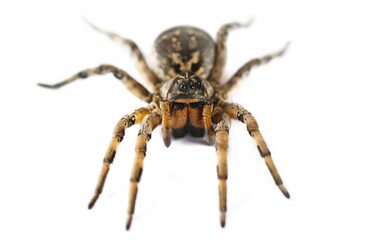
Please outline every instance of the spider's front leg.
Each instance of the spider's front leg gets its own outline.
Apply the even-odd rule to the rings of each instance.
[[[224,103],[222,107],[224,112],[228,114],[230,118],[238,120],[245,124],[250,135],[255,141],[260,154],[264,159],[267,166],[276,184],[279,188],[286,198],[291,198],[289,193],[283,184],[283,182],[277,170],[272,158],[271,153],[261,133],[260,133],[258,125],[253,115],[248,111],[239,105],[235,104]]]
[[[228,115],[218,108],[213,112],[213,120],[217,124],[215,128],[215,143],[218,160],[217,158],[217,173],[219,181],[219,197],[220,219],[221,227],[225,227],[225,223],[227,207],[227,184],[226,184],[228,177],[227,153],[228,145],[228,140],[229,130],[231,125],[231,121]]]
[[[97,67],[84,70],[61,82],[52,85],[40,83],[38,85],[46,88],[57,89],[68,84],[73,82],[79,79],[84,79],[94,75],[100,75],[104,74],[111,73],[124,84],[127,89],[140,99],[147,102],[151,102],[152,95],[147,89],[128,74],[124,71],[114,66],[105,64]]]
[[[126,229],[129,230],[132,220],[135,208],[136,198],[138,190],[138,184],[140,180],[143,169],[143,161],[145,157],[146,153],[147,142],[150,140],[152,132],[157,126],[161,123],[162,119],[159,113],[152,112],[144,118],[141,124],[136,143],[135,152],[136,150],[130,181],[130,188],[128,204],[128,216],[126,225]]]
[[[145,108],[140,108],[129,114],[125,116],[118,122],[116,126],[111,140],[103,161],[101,172],[99,176],[98,182],[95,189],[95,193],[90,202],[88,206],[89,210],[92,208],[102,192],[104,185],[110,166],[113,162],[116,154],[117,149],[125,134],[125,130],[135,124],[140,123],[147,114],[149,114],[149,109]]]

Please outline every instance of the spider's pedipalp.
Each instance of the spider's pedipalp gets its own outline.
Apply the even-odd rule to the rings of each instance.
[[[75,81],[79,79],[84,79],[94,75],[100,75],[108,73],[111,73],[124,84],[127,89],[137,97],[142,100],[147,102],[151,102],[152,94],[148,90],[133,78],[129,74],[122,70],[114,66],[106,64],[104,64],[97,67],[84,70],[63,81],[53,85],[44,84],[40,83],[38,84],[39,86],[53,89],[57,89],[65,85]]]
[[[138,183],[140,182],[141,176],[143,169],[143,162],[146,154],[147,142],[150,140],[152,132],[161,122],[162,120],[161,116],[154,112],[153,112],[148,115],[142,120],[141,124],[136,143],[135,152],[136,150],[130,181],[130,188],[128,204],[128,216],[126,224],[126,228],[128,231],[131,225],[133,216],[135,209],[136,199],[138,188]]]
[[[271,153],[261,133],[260,133],[258,125],[253,115],[241,106],[237,104],[233,104],[225,103],[222,107],[224,112],[226,112],[232,119],[236,119],[240,121],[245,124],[250,135],[255,141],[260,154],[264,159],[267,166],[276,184],[279,188],[286,198],[291,198],[289,193],[283,184],[283,182],[272,159]]]
[[[220,90],[223,98],[225,99],[229,97],[235,88],[237,88],[239,84],[250,72],[252,68],[263,64],[266,63],[275,58],[283,55],[287,49],[290,43],[289,41],[282,49],[274,53],[258,58],[253,59],[244,64],[228,81],[220,86]]]
[[[82,19],[87,22],[91,27],[97,31],[106,35],[110,38],[116,42],[125,46],[125,47],[129,47],[134,59],[138,70],[143,77],[147,82],[148,85],[152,87],[153,90],[155,90],[156,86],[160,81],[160,80],[151,68],[150,68],[143,55],[139,48],[135,42],[129,39],[123,37],[118,34],[100,28],[96,26],[85,18]]]
[[[171,114],[170,105],[168,101],[164,100],[162,102],[161,100],[160,106],[162,113],[162,135],[164,143],[166,147],[169,147],[171,143]]]
[[[231,120],[227,114],[218,109],[218,110],[214,112],[215,116],[218,115],[219,122],[217,124],[215,128],[215,144],[217,155],[217,173],[219,181],[219,199],[220,219],[221,227],[225,227],[225,223],[227,208],[227,188],[228,170],[227,157],[228,141],[229,131],[231,124]]]
[[[202,114],[204,125],[205,130],[206,132],[207,140],[210,145],[214,145],[215,141],[215,134],[213,126],[212,117],[213,111],[212,113],[213,105],[210,103],[208,103],[204,106]]]
[[[103,161],[101,172],[96,186],[94,195],[89,203],[88,208],[90,209],[92,208],[102,192],[104,185],[110,166],[113,162],[116,154],[117,149],[125,134],[125,130],[135,124],[140,123],[147,114],[149,114],[149,109],[145,108],[140,108],[129,114],[125,116],[118,122],[116,126],[111,140]]]
[[[209,81],[213,83],[218,83],[221,81],[223,74],[226,62],[227,52],[227,48],[226,44],[229,32],[232,30],[245,27],[249,27],[251,24],[253,20],[251,18],[246,22],[242,23],[238,22],[233,22],[225,24],[221,26],[217,33],[216,39],[215,58],[214,65],[212,69],[209,77]]]

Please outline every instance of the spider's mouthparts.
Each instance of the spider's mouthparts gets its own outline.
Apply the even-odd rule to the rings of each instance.
[[[175,94],[170,97],[170,101],[175,101],[180,100],[177,102],[193,102],[202,101],[206,101],[206,99],[203,95],[196,93],[182,93],[180,94]]]

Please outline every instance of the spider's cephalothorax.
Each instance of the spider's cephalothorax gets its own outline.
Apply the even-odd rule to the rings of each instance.
[[[162,88],[160,94],[162,102],[161,103],[161,107],[163,115],[163,135],[166,146],[170,146],[170,135],[175,138],[179,138],[183,137],[188,133],[195,137],[204,137],[207,122],[211,122],[211,119],[206,118],[203,117],[204,109],[208,108],[211,104],[213,99],[213,88],[209,82],[201,79],[198,76],[191,72],[181,72],[171,80],[165,83]],[[212,128],[210,129],[212,133]]]
[[[101,65],[95,68],[86,69],[59,83],[53,85],[43,84],[38,85],[49,88],[58,88],[79,79],[85,78],[98,74],[112,73],[119,80],[136,96],[150,104],[146,107],[141,107],[126,115],[117,124],[104,159],[102,168],[94,194],[88,206],[91,210],[101,193],[110,167],[113,162],[118,146],[125,134],[126,129],[137,123],[141,123],[136,145],[136,152],[130,180],[130,188],[128,210],[128,216],[126,228],[130,228],[135,207],[138,186],[141,176],[147,144],[155,127],[162,124],[162,133],[165,145],[168,147],[173,139],[181,138],[188,134],[194,137],[206,137],[208,142],[215,145],[217,156],[217,171],[219,183],[220,220],[221,226],[225,226],[227,206],[227,187],[228,169],[227,160],[228,138],[231,119],[236,119],[245,124],[250,135],[256,142],[260,154],[263,158],[276,184],[288,199],[290,196],[283,183],[272,159],[271,154],[259,130],[258,125],[253,115],[241,106],[234,103],[229,103],[225,101],[237,84],[250,72],[251,68],[267,62],[276,57],[280,56],[285,52],[287,45],[279,51],[260,58],[255,58],[247,62],[231,77],[222,84],[222,77],[226,59],[226,43],[229,32],[234,29],[248,26],[249,22],[245,24],[234,22],[223,25],[219,30],[215,41],[204,31],[193,27],[183,26],[170,29],[162,33],[155,41],[153,52],[153,69],[149,67],[138,47],[134,42],[118,35],[98,28],[91,24],[96,30],[129,47],[133,53],[139,70],[153,92],[150,92],[123,70],[111,65]]]

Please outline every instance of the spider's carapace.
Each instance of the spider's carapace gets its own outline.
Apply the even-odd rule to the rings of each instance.
[[[50,88],[59,88],[78,79],[87,78],[93,75],[111,73],[125,85],[134,95],[148,103],[148,107],[141,107],[126,115],[117,123],[105,157],[94,195],[89,203],[88,207],[92,208],[102,192],[107,174],[116,154],[117,149],[125,134],[126,129],[135,124],[141,124],[135,147],[136,152],[130,180],[130,188],[126,229],[130,228],[134,212],[138,187],[142,172],[146,150],[146,146],[151,137],[152,132],[157,126],[162,125],[162,133],[164,142],[167,147],[171,145],[171,140],[183,137],[187,134],[197,137],[205,137],[210,144],[215,145],[217,156],[217,172],[219,183],[219,199],[220,219],[221,227],[225,226],[227,206],[227,186],[228,170],[227,155],[229,131],[232,119],[238,120],[245,124],[250,135],[256,142],[260,154],[263,158],[277,186],[286,197],[290,197],[273,162],[271,154],[260,132],[256,121],[252,114],[239,105],[225,101],[229,96],[234,88],[250,71],[253,67],[266,63],[276,57],[283,55],[287,47],[268,55],[250,60],[226,81],[222,81],[223,72],[226,61],[226,45],[228,34],[231,30],[249,26],[251,22],[243,23],[232,22],[224,25],[219,29],[215,41],[204,31],[195,27],[183,26],[175,27],[165,31],[155,40],[152,56],[154,68],[150,68],[135,42],[108,31],[100,29],[89,23],[96,30],[107,35],[114,40],[129,47],[133,54],[139,70],[151,90],[150,91],[124,71],[117,67],[110,65],[101,65],[97,67],[84,70],[61,82],[53,85],[39,84],[40,86]]]

